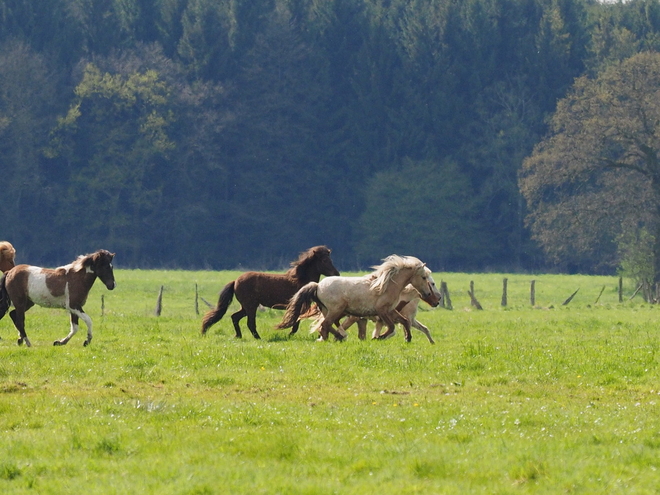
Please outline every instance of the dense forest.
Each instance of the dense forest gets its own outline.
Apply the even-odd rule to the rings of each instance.
[[[117,264],[124,267],[233,268],[280,268],[313,244],[328,244],[338,269],[365,268],[391,253],[417,255],[435,270],[534,270],[551,268],[525,226],[526,208],[517,184],[522,163],[545,134],[550,117],[577,77],[594,74],[639,52],[660,50],[660,1],[640,0],[613,3],[590,0],[0,0],[0,239],[12,241],[18,252],[17,261],[50,266],[71,261],[76,255],[102,248],[117,251]],[[601,270],[599,260],[582,260],[579,266],[552,265],[560,269]]]

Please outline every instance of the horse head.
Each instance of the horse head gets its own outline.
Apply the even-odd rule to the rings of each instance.
[[[315,250],[315,256],[318,262],[319,271],[322,275],[329,276],[340,276],[340,272],[336,269],[332,261],[330,256],[331,250],[325,246],[317,246],[316,248],[312,248]]]
[[[306,283],[309,281],[318,281],[321,275],[330,276],[340,276],[339,272],[334,266],[330,256],[331,250],[325,246],[315,246],[300,254],[299,259],[291,263],[291,268],[288,273],[292,274],[297,279]]]
[[[440,302],[441,298],[440,292],[439,292],[431,275],[431,270],[426,267],[426,263],[421,263],[415,271],[410,282],[419,293],[422,299],[428,304],[433,307],[438,306]]]
[[[4,273],[9,270],[15,266],[15,255],[16,251],[10,243],[6,241],[0,241],[0,271]]]
[[[428,283],[431,293],[429,297],[423,300],[428,304],[433,307],[437,307],[440,303],[442,299],[442,295],[440,291],[436,285],[432,276],[432,272],[428,267],[424,266],[424,269],[427,277]]]
[[[109,290],[113,290],[116,286],[113,269],[112,261],[115,255],[116,254],[102,249],[86,257],[83,261],[83,266],[97,276]]]

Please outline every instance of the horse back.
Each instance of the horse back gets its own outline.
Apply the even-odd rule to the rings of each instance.
[[[237,278],[234,283],[234,294],[238,301],[244,306],[251,306],[255,307],[260,304],[266,307],[272,307],[276,306],[283,308],[300,287],[299,283],[294,279],[284,274],[276,274],[261,272],[246,272]]]
[[[5,285],[10,298],[16,307],[25,307],[29,302],[46,307],[59,307],[63,308],[67,306],[67,273],[65,268],[50,269],[27,265],[18,265],[6,273]]]

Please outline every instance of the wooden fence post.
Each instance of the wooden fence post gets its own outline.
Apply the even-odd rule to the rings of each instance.
[[[198,286],[196,282],[195,285],[195,302],[194,300],[195,307],[195,311],[196,315],[199,315],[199,306],[198,301],[199,297],[198,292]]]
[[[104,300],[104,294],[102,294],[101,297],[101,315],[103,318],[104,314],[105,305]]]
[[[575,292],[570,295],[562,304],[562,306],[564,306],[568,305],[577,293],[579,291],[579,287]]]
[[[506,307],[507,305],[507,291],[508,279],[504,277],[503,282],[503,290],[502,295],[501,306]]]
[[[452,310],[453,308],[448,289],[446,282],[442,281],[441,282],[441,289],[443,305],[446,309]]]
[[[471,303],[476,309],[480,310],[484,309],[482,307],[476,298],[474,294],[474,282],[470,280],[470,289],[468,293],[471,299]]]
[[[619,303],[622,303],[623,301],[623,282],[622,277],[619,277],[618,289],[619,293]]]
[[[597,304],[604,291],[606,286],[604,285],[601,290],[594,304]]]
[[[535,305],[535,280],[533,280],[531,281],[530,292],[530,303],[533,308]]]
[[[155,312],[156,317],[161,315],[162,307],[162,298],[163,294],[164,286],[161,285],[158,296],[157,301]]]

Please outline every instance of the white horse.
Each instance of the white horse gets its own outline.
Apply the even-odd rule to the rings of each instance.
[[[341,341],[344,337],[334,326],[343,315],[350,315],[364,318],[378,316],[388,329],[383,338],[393,333],[395,324],[400,322],[404,327],[405,341],[411,341],[410,321],[397,310],[401,293],[409,283],[417,290],[421,298],[433,306],[437,306],[440,300],[434,293],[430,285],[425,264],[416,258],[391,255],[371,274],[360,277],[344,277],[338,276],[326,277],[318,283],[312,282],[302,287],[289,301],[284,318],[277,328],[288,328],[294,325],[304,313],[308,312],[313,303],[317,303],[324,316],[319,330],[322,340],[326,340],[330,332]]]
[[[401,293],[397,309],[403,316],[409,319],[411,326],[419,330],[424,333],[431,344],[435,344],[428,328],[416,319],[416,316],[421,298],[419,293],[413,286],[408,284]],[[358,337],[363,341],[366,337],[366,329],[367,319],[354,316],[347,316],[338,327],[338,330],[342,335],[347,336],[346,330],[356,323],[358,324]],[[396,332],[381,336],[381,331],[383,324],[377,317],[372,317],[376,324],[375,328],[372,334],[372,339],[384,339],[393,336]],[[429,285],[438,301],[441,300],[441,293],[437,287],[432,277],[430,269],[425,267],[429,281]],[[310,333],[318,332],[323,320],[323,316],[319,309],[314,316],[315,320],[310,329]]]

